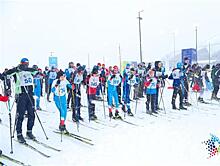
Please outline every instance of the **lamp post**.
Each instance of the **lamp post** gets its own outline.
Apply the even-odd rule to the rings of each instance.
[[[137,17],[139,21],[138,20],[139,26],[139,35],[140,49],[140,62],[142,62],[142,49],[141,36],[141,24],[142,16],[141,18],[140,13],[144,11],[145,10],[142,10],[138,12],[138,17]]]
[[[196,41],[196,54],[197,58],[196,59],[196,63],[198,60],[198,49],[197,51],[198,47],[197,49],[198,45],[198,29],[196,25],[195,29]]]

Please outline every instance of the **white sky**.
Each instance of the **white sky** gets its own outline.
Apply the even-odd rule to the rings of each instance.
[[[141,22],[142,26],[142,32],[143,60],[146,61],[158,60],[163,56],[173,51],[173,37],[172,33],[176,32],[176,50],[195,47],[195,26],[198,25],[198,37],[199,45],[207,44],[207,40],[212,38],[211,42],[217,41],[220,37],[219,11],[220,5],[220,1],[216,0],[0,0],[0,21],[1,25],[0,42],[0,69],[17,65],[22,57],[28,57],[31,64],[37,64],[42,68],[48,64],[48,57],[51,51],[55,52],[54,55],[58,56],[59,67],[66,67],[69,61],[80,62],[83,64],[88,64],[87,58],[90,53],[90,65],[94,64],[98,62],[103,62],[103,56],[105,63],[111,65],[119,63],[118,52],[118,46],[120,42],[122,59],[133,60],[139,61],[139,54],[138,17],[138,11],[143,10],[145,11],[140,15],[144,18]]]

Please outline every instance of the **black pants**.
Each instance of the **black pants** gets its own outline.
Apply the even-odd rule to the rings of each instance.
[[[25,112],[27,111],[28,118],[27,125],[27,131],[32,131],[32,129],[34,125],[35,117],[34,110],[35,106],[34,105],[34,101],[33,94],[32,94],[23,93],[19,95],[19,99],[17,101],[17,121],[16,130],[18,135],[21,134],[22,134],[22,123],[24,119]]]
[[[89,118],[94,115],[95,115],[95,104],[91,102],[95,99],[95,95],[87,95],[88,103],[88,104]]]
[[[68,89],[68,93],[67,102],[67,108],[69,108],[70,99],[72,104],[74,99],[75,100],[74,98],[73,100],[73,94],[71,89]],[[73,108],[72,105],[71,103],[71,108]],[[75,105],[74,103],[74,108],[75,106]],[[75,101],[73,102],[75,103]],[[71,101],[71,99],[72,99],[72,100]]]
[[[188,79],[184,80],[183,87],[184,85],[183,90],[183,94],[184,92],[183,97],[187,102],[188,100],[188,95],[189,89],[188,80],[186,80]]]
[[[145,81],[141,80],[138,87],[138,97],[141,98],[143,97],[144,83],[144,82]]]
[[[147,97],[146,106],[146,110],[149,111],[150,109],[150,107],[149,107],[151,104],[151,108],[152,112],[155,112],[156,110],[156,94],[147,94],[146,97]]]
[[[77,118],[81,117],[80,116],[81,101],[81,92],[80,91],[76,92],[74,91],[75,106],[75,110],[77,114]]]
[[[120,105],[122,103],[121,98],[121,82],[117,87],[118,98]]]
[[[172,98],[172,105],[175,105],[175,101],[177,96],[178,93],[179,95],[180,104],[182,107],[183,101],[183,99],[182,90],[180,86],[178,87],[174,87]]]
[[[212,94],[213,97],[217,97],[217,96],[219,89],[219,84],[214,82],[213,83],[214,88]]]
[[[52,84],[49,84],[48,88],[47,99],[48,101],[50,96]]]

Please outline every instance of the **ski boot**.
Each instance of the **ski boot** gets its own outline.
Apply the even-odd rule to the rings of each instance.
[[[181,104],[179,107],[180,110],[187,110],[187,108],[186,108]]]
[[[113,118],[113,113],[111,112],[109,112],[109,117],[110,119]]]
[[[19,143],[23,144],[27,143],[26,142],[22,134],[17,134],[17,139]]]
[[[152,113],[157,114],[159,113],[155,111],[155,110],[153,111],[152,112]]]
[[[94,120],[93,121],[97,120],[97,116],[94,114],[90,116],[90,120]]]
[[[109,108],[109,117],[110,119],[113,118],[112,108],[110,106]]]
[[[59,130],[65,134],[69,134],[68,130],[67,130],[65,125],[59,125]]]
[[[126,105],[122,104],[122,110],[125,114],[126,111],[125,106]]]
[[[131,109],[128,109],[128,115],[130,116],[134,116],[132,112],[131,113]]]
[[[177,108],[175,104],[172,104],[172,109],[177,110]]]
[[[84,120],[80,115],[78,119],[81,121],[85,121]]]
[[[204,103],[206,102],[202,99],[204,98],[199,97],[198,100],[198,102],[203,103]]]
[[[41,111],[43,110],[39,107],[37,107],[36,110]]]
[[[123,118],[119,115],[119,111],[117,109],[115,112],[115,118],[117,119],[121,119]]]
[[[34,140],[37,138],[33,135],[32,131],[27,131],[26,133],[26,137],[29,139]]]

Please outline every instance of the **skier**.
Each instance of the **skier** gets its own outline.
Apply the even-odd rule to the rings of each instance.
[[[74,98],[74,105],[70,106],[73,108],[72,116],[72,120],[75,122],[80,120],[83,121],[83,117],[82,119],[80,111],[81,105],[81,84],[83,80],[83,72],[84,68],[81,66],[79,66],[74,73],[73,72],[71,78],[73,85],[74,83],[75,89],[72,91],[71,89],[71,92],[73,92],[72,96],[74,96],[71,98]]]
[[[219,91],[220,81],[220,65],[219,63],[217,64],[212,69],[211,76],[214,88],[212,94],[212,99],[219,101],[220,99],[220,98],[217,97],[218,91]]]
[[[40,102],[41,92],[42,85],[40,84],[42,84],[41,80],[43,77],[42,70],[40,68],[39,69],[37,65],[33,65],[33,68],[37,70],[38,70],[38,74],[37,72],[34,76],[34,94],[36,97],[36,110],[42,110],[40,106]]]
[[[99,76],[100,81],[99,79],[99,84],[96,91],[96,100],[100,101],[104,100],[104,98],[103,100],[100,94],[102,93],[101,76],[100,78],[101,72],[102,69],[101,68],[101,63],[97,63],[96,69],[97,67]]]
[[[156,95],[157,87],[159,86],[157,78],[155,76],[155,71],[150,69],[148,72],[148,77],[146,79],[145,84],[144,82],[146,89],[146,95],[147,99],[146,104],[146,113],[152,114],[151,113],[156,113],[157,115],[156,106]],[[150,111],[150,106],[148,105],[151,105],[151,112]]]
[[[7,102],[9,98],[6,94],[6,96],[2,96],[2,94],[0,94],[0,101],[5,102]],[[0,117],[0,119],[0,124],[2,121]],[[1,74],[0,72],[0,76],[1,78]]]
[[[73,62],[69,62],[69,65],[67,69],[65,69],[66,80],[67,79],[70,83],[71,81],[70,78],[71,80],[71,75],[74,73],[75,69],[74,63]],[[69,104],[72,97],[72,91],[69,89],[67,89],[68,93],[67,104],[67,109],[69,109]]]
[[[109,117],[112,118],[113,116],[112,110],[113,98],[115,102],[116,111],[115,109],[115,117],[113,118],[119,119],[122,117],[119,114],[119,103],[117,90],[117,86],[120,84],[121,80],[120,74],[117,66],[114,66],[113,69],[113,73],[111,74],[110,75],[107,82],[108,86],[108,101],[109,113]]]
[[[53,81],[56,79],[57,75],[56,68],[53,66],[52,66],[50,71],[48,73],[48,86],[47,101],[50,102],[52,102],[48,99],[50,98],[51,89]]]
[[[48,86],[49,73],[49,69],[47,65],[45,68],[45,71],[43,73],[44,77],[45,89],[45,94],[48,94],[49,90],[49,86],[48,88],[49,84]]]
[[[22,123],[24,119],[24,116],[26,110],[27,112],[28,121],[27,124],[27,130],[26,134],[29,139],[35,139],[35,137],[32,132],[32,130],[34,125],[35,117],[35,113],[34,115],[35,108],[33,95],[33,75],[35,75],[37,71],[33,68],[29,68],[29,60],[26,58],[22,58],[19,66],[11,69],[4,73],[7,75],[11,75],[15,76],[16,88],[15,95],[16,93],[18,97],[17,102],[17,121],[16,125],[17,137],[19,143],[24,143],[26,142],[22,134]]]
[[[88,106],[89,116],[89,120],[96,120],[97,118],[97,116],[95,114],[95,105],[92,101],[96,99],[96,94],[97,86],[98,86],[100,82],[99,81],[99,76],[98,69],[95,65],[92,70],[92,73],[91,74],[87,76],[87,92]]]
[[[4,71],[1,75],[0,73],[0,79],[3,81],[4,85],[4,95],[7,96],[11,96],[11,76],[8,76],[5,74],[8,70],[6,67]]]
[[[125,98],[126,94],[125,91],[126,93],[126,86],[127,86],[126,82],[125,82],[130,72],[130,64],[128,63],[123,71],[123,80],[122,78],[123,86],[123,92],[122,101],[125,101],[126,96]],[[129,99],[130,101],[130,96]],[[110,69],[109,71],[111,71]]]
[[[54,94],[54,98],[55,104],[58,109],[60,113],[60,121],[59,130],[63,132],[68,133],[67,128],[66,130],[65,122],[67,114],[67,98],[66,100],[67,87],[71,89],[74,89],[74,85],[71,85],[67,79],[66,81],[65,74],[61,69],[57,74],[57,78],[53,81],[51,88],[51,92]]]
[[[204,89],[205,81],[208,81],[209,83],[209,79],[207,75],[207,70],[211,69],[210,68],[210,65],[206,64],[208,65],[205,65],[202,69],[199,65],[196,69],[195,72],[195,84],[199,86],[199,90],[200,94],[199,92],[198,102],[205,103],[206,103],[203,98],[204,93]]]
[[[164,78],[165,80],[168,76],[169,75],[165,75],[165,67],[164,69],[163,65],[161,61],[155,61],[155,66],[154,71],[155,69],[155,75],[157,78],[162,88],[163,87],[164,89],[165,83]],[[158,101],[159,97],[159,93],[160,87],[157,87],[156,100],[156,110],[160,110]]]
[[[191,104],[191,102],[190,104],[188,100],[189,84],[189,79],[191,70],[191,66],[189,62],[190,62],[188,58],[186,58],[188,57],[184,58],[183,73],[184,75],[182,83],[183,89],[183,104],[186,106],[190,106]]]
[[[125,78],[124,76],[124,92],[123,90],[124,96],[124,104],[122,105],[122,109],[125,113],[126,111],[126,106],[127,108],[127,113],[129,116],[133,116],[133,113],[131,112],[130,103],[130,97],[129,99],[131,87],[135,85],[136,83],[137,85],[137,79],[135,75],[135,71],[134,68],[131,68],[129,72],[126,72],[129,74],[124,74]]]
[[[108,70],[105,68],[105,64],[102,64],[100,76],[101,84],[101,86],[103,94],[105,94],[106,88],[106,82]]]
[[[139,79],[138,94],[138,96],[136,97],[143,98],[144,98],[143,94],[144,86],[144,81],[146,77],[144,76],[146,75],[145,70],[143,63],[139,63],[141,64],[138,64],[138,69],[137,70],[139,71],[137,71]]]
[[[183,64],[180,62],[177,63],[177,68],[174,68],[172,71],[171,76],[170,74],[169,79],[173,79],[173,86],[174,90],[173,91],[172,100],[171,105],[172,103],[172,109],[177,109],[175,102],[176,100],[177,94],[179,94],[179,109],[181,109],[186,110],[186,109],[183,105],[183,97],[182,92],[181,81],[183,78]]]

